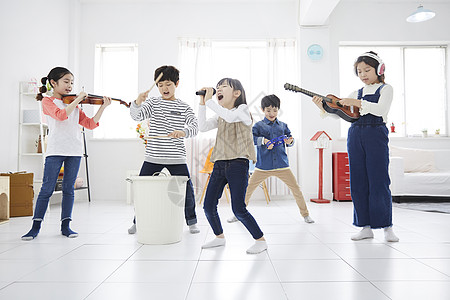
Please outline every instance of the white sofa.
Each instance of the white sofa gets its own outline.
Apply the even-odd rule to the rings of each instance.
[[[394,200],[404,196],[425,197],[433,197],[446,198],[450,197],[450,149],[429,150],[404,148],[390,146],[390,163],[389,170],[391,182],[391,192]]]

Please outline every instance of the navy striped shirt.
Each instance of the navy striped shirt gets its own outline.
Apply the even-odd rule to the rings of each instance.
[[[180,130],[185,132],[187,138],[194,137],[198,132],[198,121],[191,107],[183,101],[178,99],[174,100],[165,100],[160,97],[151,97],[139,106],[133,100],[130,110],[130,114],[133,120],[138,121],[149,120],[149,129],[146,134],[148,136],[163,136],[167,135],[175,130]],[[147,140],[145,155],[145,161],[158,164],[186,164],[186,151],[184,142],[184,138],[156,138]]]

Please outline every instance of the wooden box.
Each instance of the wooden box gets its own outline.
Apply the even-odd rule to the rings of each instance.
[[[4,223],[9,221],[10,215],[10,203],[9,205],[10,199],[10,191],[9,193],[10,186],[10,182],[9,177],[4,176],[0,176],[0,224]]]
[[[33,215],[33,200],[34,196],[33,185],[33,173],[18,172],[16,173],[4,173],[0,174],[2,176],[8,176],[10,180],[10,203],[10,217],[31,216]]]

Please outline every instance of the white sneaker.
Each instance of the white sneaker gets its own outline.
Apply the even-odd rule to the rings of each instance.
[[[386,227],[385,229],[384,227],[385,240],[388,242],[398,242],[399,240],[399,239],[395,234],[393,231],[392,227]]]
[[[202,249],[206,249],[218,247],[225,246],[226,242],[225,238],[217,238],[217,237],[212,240],[203,245],[202,244]]]
[[[304,221],[307,223],[315,223],[315,222],[309,215],[305,217],[304,216]]]
[[[373,238],[374,236],[372,229],[369,227],[364,227],[361,231],[351,237],[352,240],[356,241],[360,240]]]
[[[131,234],[135,234],[137,229],[136,228],[136,224],[134,224],[128,229],[128,233]]]
[[[200,229],[198,228],[196,224],[191,224],[193,225],[189,225],[189,230],[191,234],[196,234],[200,232]]]
[[[267,250],[268,246],[266,241],[255,241],[255,244],[246,251],[247,254],[257,254],[262,252],[266,250]]]
[[[236,219],[236,216],[233,215],[231,218],[227,219],[228,224],[229,223],[233,223],[238,221],[237,217]]]

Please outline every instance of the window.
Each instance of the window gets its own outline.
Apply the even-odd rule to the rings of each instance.
[[[255,122],[264,118],[260,105],[262,97],[268,94],[276,94],[281,100],[281,106],[279,117],[283,120],[297,120],[299,104],[295,94],[284,92],[284,82],[296,82],[297,76],[296,59],[297,53],[295,40],[283,40],[236,41],[201,40],[196,39],[180,39],[180,96],[187,95],[186,99],[194,99],[189,103],[197,112],[199,99],[190,97],[193,90],[206,86],[215,86],[218,80],[227,77],[239,79],[243,85],[246,93],[247,102]],[[298,134],[298,122],[289,122],[289,127],[293,133]],[[215,135],[215,131],[208,134],[202,134],[202,137]]]
[[[394,97],[388,117],[388,125],[394,123],[396,130],[395,136],[420,136],[423,129],[427,129],[428,134],[434,134],[438,129],[441,135],[448,135],[447,126],[446,65],[446,47],[442,46],[379,46],[375,47],[359,46],[341,46],[339,51],[340,61],[340,81],[341,96],[345,97],[355,90],[362,87],[362,83],[354,73],[353,64],[356,58],[364,52],[373,51],[379,54],[386,66],[386,83],[392,85],[394,90]],[[341,120],[341,135],[346,136],[350,123]]]
[[[121,99],[126,102],[130,102],[136,98],[138,94],[138,49],[136,44],[98,44],[95,50],[95,77],[94,88],[95,94],[102,95],[106,95],[115,98]],[[100,126],[93,131],[93,138],[109,138],[113,139],[122,138],[136,138],[136,122],[131,119],[128,108],[114,100],[102,116],[101,121],[102,126]]]

